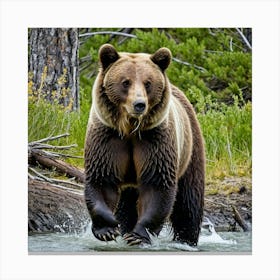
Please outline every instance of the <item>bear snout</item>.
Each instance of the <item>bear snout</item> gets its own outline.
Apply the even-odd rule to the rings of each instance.
[[[137,101],[133,102],[133,107],[134,111],[136,114],[140,114],[144,112],[146,108],[146,104],[144,100],[135,100]]]

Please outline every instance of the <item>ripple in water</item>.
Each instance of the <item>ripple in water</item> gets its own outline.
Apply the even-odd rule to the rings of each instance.
[[[150,235],[151,239],[151,245],[129,246],[126,243],[121,237],[117,237],[117,241],[103,242],[98,240],[92,235],[89,225],[86,229],[84,233],[77,234],[55,233],[45,233],[29,235],[28,242],[28,248],[30,253],[82,253],[111,252],[188,252],[192,253],[201,252],[211,253],[220,252],[227,252],[238,253],[240,252],[251,253],[251,241],[252,237],[251,232],[221,232],[217,233],[213,225],[209,220],[204,225],[204,226],[201,232],[198,244],[196,248],[178,242],[174,242],[172,228],[166,224],[164,227],[158,237]]]

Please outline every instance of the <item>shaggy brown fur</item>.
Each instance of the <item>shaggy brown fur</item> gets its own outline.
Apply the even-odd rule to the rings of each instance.
[[[171,53],[167,48],[161,48],[154,55],[140,54],[118,53],[113,46],[106,44],[101,47],[99,54],[101,67],[93,88],[93,102],[89,119],[85,147],[85,162],[86,180],[85,197],[88,209],[92,219],[92,232],[99,240],[111,240],[121,233],[130,245],[150,241],[147,230],[152,233],[159,233],[164,223],[169,217],[174,229],[174,239],[193,245],[197,245],[203,210],[205,159],[203,141],[198,122],[193,108],[183,93],[169,82],[165,72],[171,60]]]

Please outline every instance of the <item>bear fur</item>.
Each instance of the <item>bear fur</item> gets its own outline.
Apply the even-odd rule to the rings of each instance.
[[[187,243],[192,246],[197,245],[202,219],[204,202],[205,158],[203,140],[199,124],[192,106],[183,93],[169,82],[165,72],[171,61],[172,57],[170,50],[166,48],[161,48],[152,55],[140,53],[118,53],[112,45],[106,44],[99,49],[100,70],[93,87],[92,98],[92,105],[88,123],[85,146],[85,172],[86,176],[85,197],[88,210],[92,220],[92,231],[95,237],[104,241],[114,240],[120,233],[129,245],[150,242],[149,233],[158,234],[166,221],[170,220],[174,233],[174,240]]]

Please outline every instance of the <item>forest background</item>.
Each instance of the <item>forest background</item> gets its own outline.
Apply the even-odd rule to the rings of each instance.
[[[118,51],[152,53],[161,47],[168,47],[173,55],[173,61],[166,72],[171,82],[182,90],[193,104],[198,116],[205,140],[207,162],[207,182],[210,183],[216,180],[222,180],[227,177],[251,177],[252,169],[252,30],[248,28],[172,28],[168,29],[152,28],[129,28],[125,29],[115,28],[79,29],[79,107],[75,110],[70,106],[64,106],[55,98],[49,102],[44,97],[44,93],[38,89],[34,90],[31,73],[29,73],[28,88],[28,132],[29,142],[44,138],[49,136],[62,134],[67,132],[71,135],[66,139],[58,139],[55,144],[62,145],[76,144],[73,153],[79,156],[83,157],[85,133],[91,104],[91,92],[93,83],[98,71],[98,50],[101,45],[108,42],[114,45]],[[220,191],[219,184],[211,184],[211,189],[207,189],[208,194],[214,194]],[[67,159],[72,164],[83,168],[83,159]],[[123,31],[131,36],[120,36],[111,32]],[[42,74],[40,82],[42,86],[46,78]]]

